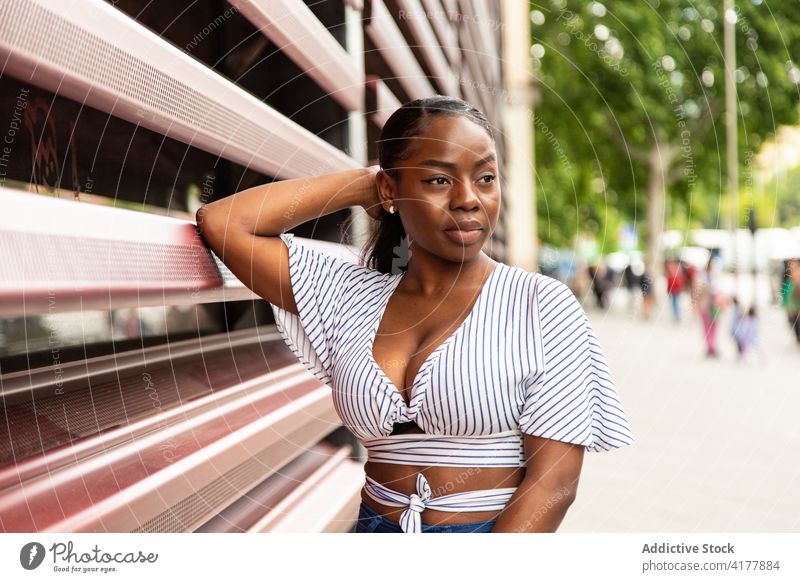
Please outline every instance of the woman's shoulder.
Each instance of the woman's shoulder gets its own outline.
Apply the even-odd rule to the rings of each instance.
[[[293,280],[305,281],[305,285],[313,287],[320,296],[335,297],[339,315],[353,308],[358,309],[360,304],[386,288],[392,276],[366,265],[359,255],[359,248],[348,245],[315,239],[296,238],[293,233],[282,233],[281,237],[289,248],[290,266],[294,273]]]
[[[539,308],[547,308],[555,299],[559,303],[564,300],[568,300],[572,303],[580,304],[573,290],[569,285],[557,278],[544,274],[539,271],[533,271],[520,267],[503,264],[511,275],[508,280],[522,281],[524,285],[511,285],[507,287],[518,289],[530,303]]]
[[[367,277],[375,279],[384,279],[391,276],[367,265],[364,260],[360,257],[358,248],[352,245],[323,240],[297,237],[292,232],[279,235],[291,250],[297,244],[317,262],[324,263],[334,268],[347,271],[348,275],[352,277]]]
[[[530,271],[524,270],[528,278],[534,288],[534,299],[540,302],[544,299],[554,294],[559,295],[566,293],[575,296],[571,287],[561,280],[537,271]]]

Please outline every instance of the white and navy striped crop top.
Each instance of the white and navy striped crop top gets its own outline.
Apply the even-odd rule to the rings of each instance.
[[[586,446],[586,451],[607,451],[635,441],[598,340],[578,300],[564,283],[547,276],[497,262],[466,319],[422,364],[409,392],[409,405],[372,357],[372,344],[388,301],[404,274],[386,274],[299,243],[291,232],[279,235],[288,248],[291,283],[299,316],[272,305],[278,330],[299,360],[320,380],[331,387],[335,408],[343,423],[367,449],[369,461],[419,465],[469,466],[526,466],[522,433]],[[426,434],[392,434],[394,425],[414,421]]]

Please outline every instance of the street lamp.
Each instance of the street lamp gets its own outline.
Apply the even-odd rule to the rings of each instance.
[[[734,0],[724,0],[723,23],[724,30],[725,76],[725,90],[726,112],[725,118],[727,149],[727,175],[731,206],[731,241],[734,288],[734,297],[738,290],[737,232],[739,221],[738,208],[739,204],[738,189],[737,117],[736,106],[736,89],[734,77],[736,59],[735,50],[735,25],[737,17],[734,7]]]

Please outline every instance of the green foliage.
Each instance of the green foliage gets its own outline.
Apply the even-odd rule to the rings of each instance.
[[[648,161],[657,151],[666,157],[672,147],[666,182],[671,224],[714,226],[719,223],[726,177],[724,112],[723,27],[722,1],[611,0],[601,3],[578,0],[555,0],[545,3],[532,2],[532,61],[541,97],[535,112],[539,231],[542,241],[557,245],[569,244],[578,232],[588,232],[603,240],[616,237],[615,227],[622,220],[644,221],[651,167]],[[790,16],[797,13],[797,0],[737,0],[736,34],[738,110],[740,166],[783,124],[797,123],[800,62],[791,60],[800,54],[800,24]]]
[[[775,227],[779,226],[789,228],[800,226],[800,165],[778,173],[771,178],[757,192],[751,188],[743,191],[740,200],[740,216],[744,216],[745,210],[750,206],[755,208],[759,226],[764,227]]]

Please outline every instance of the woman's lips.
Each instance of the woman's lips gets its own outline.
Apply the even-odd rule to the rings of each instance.
[[[462,244],[472,244],[481,238],[482,229],[464,230],[452,229],[450,230],[445,230],[445,234],[453,241]]]

